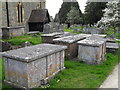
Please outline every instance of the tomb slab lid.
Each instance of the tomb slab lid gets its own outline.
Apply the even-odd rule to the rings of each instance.
[[[106,48],[111,49],[118,49],[119,47],[118,43],[111,43],[107,42],[106,44]]]
[[[73,43],[80,40],[85,39],[85,38],[90,36],[92,35],[82,34],[77,34],[79,35],[69,36],[63,37],[61,38],[53,39],[54,42],[58,42],[69,43]]]
[[[57,52],[61,51],[68,48],[67,47],[67,46],[56,45],[50,44],[40,44],[38,45],[31,46],[27,47],[21,48],[15,50],[11,50],[3,53],[2,56],[5,57],[10,58],[21,61],[26,62],[30,62],[41,58]]]
[[[103,44],[104,43],[106,42],[104,40],[100,40],[94,39],[96,40],[91,39],[93,40],[88,39],[84,39],[86,40],[78,41],[77,44],[81,45],[92,46],[96,46],[97,47]]]

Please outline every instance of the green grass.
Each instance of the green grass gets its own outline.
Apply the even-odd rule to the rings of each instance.
[[[90,65],[80,62],[75,61],[71,61],[67,59],[65,61],[65,67],[68,68],[61,72],[60,74],[56,76],[54,80],[50,82],[50,88],[98,88],[110,73],[118,63],[118,55],[114,55],[109,53],[108,55],[107,53],[107,61],[104,61],[106,62],[100,65]],[[58,82],[56,81],[61,80]]]
[[[107,54],[107,59],[103,64],[99,65],[89,65],[79,61],[76,61],[68,60],[66,57],[65,61],[65,65],[66,69],[61,72],[60,74],[56,75],[56,77],[49,83],[50,87],[48,88],[98,88],[106,78],[111,72],[118,63],[120,60],[119,58],[118,60],[118,55],[116,54],[114,55],[110,53]],[[3,87],[4,88],[13,88],[4,84]],[[4,80],[4,70],[2,71],[3,75],[2,80]],[[0,65],[2,63],[3,65],[2,61],[0,61]],[[0,71],[1,69],[3,67],[0,67]],[[39,87],[38,89],[40,89]]]
[[[12,43],[12,45],[18,46],[19,45],[20,45],[25,42],[28,41],[34,45],[42,43],[41,42],[41,38],[40,35],[42,34],[40,34],[36,36],[28,35],[21,36],[12,38],[13,39],[3,39],[3,41],[6,41]]]
[[[114,28],[112,27],[108,29],[106,33],[108,38],[111,34],[114,34]],[[117,39],[120,39],[120,33],[115,33]],[[117,27],[116,26],[116,28],[117,28]]]
[[[120,33],[116,33],[116,38],[119,39],[120,39]]]
[[[73,33],[80,34],[80,32],[74,32],[74,28],[68,29],[69,28],[64,28],[64,32],[68,32]],[[80,29],[81,31],[81,26]]]

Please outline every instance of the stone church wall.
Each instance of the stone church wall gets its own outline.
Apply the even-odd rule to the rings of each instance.
[[[17,6],[19,2],[8,2],[9,14],[9,21],[10,27],[23,26],[25,26],[25,31],[26,33],[29,29],[28,30],[29,27],[27,22],[31,13],[32,10],[35,9],[39,8],[40,6],[40,2],[22,2],[23,6],[23,18],[24,16],[23,21],[24,22],[20,23],[18,22],[17,7]],[[2,2],[2,26],[0,27],[7,27],[7,22],[6,7],[6,3],[4,2]],[[42,5],[43,9],[44,8],[46,7]]]

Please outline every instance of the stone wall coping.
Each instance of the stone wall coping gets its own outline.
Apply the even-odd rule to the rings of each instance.
[[[64,33],[57,32],[53,32],[55,33],[44,34],[40,36],[44,37],[43,36],[45,37],[46,35],[46,37],[51,36],[62,35]]]
[[[26,28],[23,26],[17,26],[15,27],[2,27],[2,29],[15,29],[22,28]]]
[[[98,47],[104,43],[106,42],[104,40],[100,40],[96,39],[94,40],[84,39],[86,40],[78,41],[77,43],[78,45],[82,45],[91,46]]]
[[[38,44],[40,45],[36,45],[22,48],[14,50],[12,50],[5,52],[2,54],[4,58],[5,57],[10,58],[24,62],[28,62],[27,63],[41,58],[57,52],[67,49],[67,46],[56,45],[50,44]]]
[[[77,41],[85,39],[85,38],[90,36],[92,35],[82,34],[76,34],[78,35],[70,36],[63,37],[61,38],[53,39],[54,42],[60,42],[69,43],[73,43]]]

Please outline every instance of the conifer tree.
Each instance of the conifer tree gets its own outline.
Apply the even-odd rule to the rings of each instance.
[[[60,23],[65,23],[65,22],[67,19],[67,15],[71,9],[71,7],[75,7],[79,12],[81,17],[82,15],[82,13],[79,7],[79,5],[77,1],[78,0],[72,0],[74,1],[70,0],[70,2],[63,2],[63,4],[62,4],[60,9],[58,13],[58,16],[56,16],[60,18],[59,19]]]
[[[104,12],[101,10],[105,9],[106,5],[106,2],[88,2],[85,4],[87,4],[85,8],[84,18],[85,24],[93,24],[98,22],[96,21],[99,21],[103,15]]]

